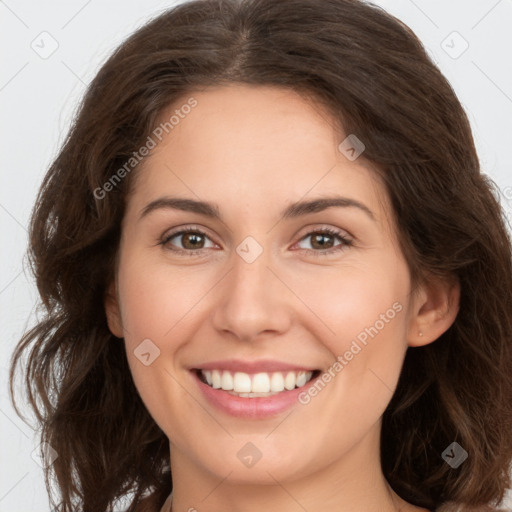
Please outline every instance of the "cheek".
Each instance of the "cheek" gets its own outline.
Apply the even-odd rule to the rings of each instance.
[[[197,294],[184,273],[170,272],[168,266],[164,267],[156,265],[143,257],[138,257],[135,252],[121,260],[118,275],[118,282],[126,352],[131,372],[138,391],[144,403],[155,420],[163,428],[166,405],[183,402],[180,386],[174,385],[176,372],[176,355],[182,345],[186,344],[188,338],[183,329],[189,319],[189,315],[193,317],[194,306],[198,301],[199,289]]]
[[[304,430],[310,432],[320,432],[313,442],[308,440],[307,456],[314,464],[320,452],[325,456],[325,460],[334,459],[351,446],[355,445],[379,420],[390,401],[397,383],[406,350],[408,279],[407,267],[387,267],[383,265],[384,270],[375,271],[350,269],[335,280],[330,276],[317,279],[315,288],[303,286],[302,296],[322,322],[312,315],[307,327],[331,354],[331,362],[315,385],[310,387],[299,397],[303,408],[301,412],[301,424]],[[291,428],[289,435],[298,435]]]
[[[207,276],[193,270],[186,269],[174,268],[168,264],[160,262],[156,264],[149,259],[134,254],[122,261],[119,270],[119,293],[121,297],[123,325],[130,343],[137,343],[146,338],[154,339],[156,343],[162,343],[165,337],[166,346],[178,338],[170,334],[180,326],[180,322],[189,320],[188,314],[193,315],[197,305],[208,289],[208,280]]]
[[[310,310],[304,317],[306,329],[330,352],[331,362],[324,372],[326,393],[322,384],[311,390],[311,395],[304,396],[304,402],[316,400],[316,395],[329,393],[330,404],[340,404],[340,408],[328,408],[312,413],[311,420],[316,422],[318,413],[324,416],[325,425],[334,421],[340,424],[346,423],[348,410],[357,411],[361,425],[374,423],[385,409],[396,386],[407,347],[407,314],[409,287],[409,274],[405,262],[390,258],[388,262],[384,257],[373,265],[358,266],[354,264],[335,273],[318,274],[314,281],[304,282],[296,289]],[[345,429],[350,430],[350,424]]]
[[[221,436],[225,433],[218,430],[218,424],[210,418],[198,404],[199,397],[194,397],[189,390],[195,385],[190,383],[191,376],[183,367],[183,356],[198,337],[197,330],[203,328],[209,312],[216,304],[211,302],[211,290],[223,275],[205,266],[180,267],[161,260],[156,262],[135,250],[125,250],[125,254],[120,263],[118,274],[118,282],[126,351],[132,376],[136,387],[141,398],[153,419],[173,442],[186,446],[195,442],[190,437],[190,418],[201,418],[208,423],[208,430]]]
[[[377,353],[392,344],[398,345],[401,351],[405,342],[406,322],[406,303],[409,291],[408,271],[405,263],[394,260],[387,261],[383,257],[372,265],[352,263],[342,267],[317,270],[294,281],[294,291],[307,308],[300,307],[304,312],[300,319],[309,331],[328,348],[334,358],[349,350],[355,340],[364,349],[372,347]],[[290,275],[288,283],[294,277]]]

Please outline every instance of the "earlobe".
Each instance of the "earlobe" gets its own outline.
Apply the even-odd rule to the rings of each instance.
[[[460,285],[457,279],[445,279],[430,277],[425,280],[415,298],[413,302],[413,317],[410,322],[408,336],[408,345],[413,347],[416,346],[423,346],[433,342],[439,338],[442,334],[448,330],[455,320],[459,310],[460,298]]]
[[[104,300],[104,305],[109,329],[113,335],[119,338],[123,338],[124,336],[119,303],[116,291],[115,281],[112,281],[105,291]]]

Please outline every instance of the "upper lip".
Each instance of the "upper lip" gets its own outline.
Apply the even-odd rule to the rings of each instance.
[[[318,368],[313,368],[309,366],[293,364],[287,362],[265,359],[267,360],[258,360],[246,361],[238,359],[231,359],[229,360],[220,360],[203,363],[193,367],[192,369],[199,370],[226,370],[234,372],[238,371],[250,374],[261,372],[297,371],[314,371]]]

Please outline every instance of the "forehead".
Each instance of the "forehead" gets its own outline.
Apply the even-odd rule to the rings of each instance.
[[[238,84],[195,91],[179,99],[163,113],[158,121],[163,125],[173,117],[172,129],[169,124],[149,156],[139,167],[132,201],[137,208],[143,207],[143,203],[167,192],[180,193],[214,201],[227,207],[238,201],[238,206],[246,209],[263,208],[270,211],[287,203],[309,195],[330,195],[340,193],[371,204],[378,218],[386,207],[384,190],[372,164],[361,156],[352,162],[337,148],[348,134],[344,133],[339,123],[321,104],[308,99],[289,89]],[[188,104],[191,97],[196,103],[194,108],[181,109],[182,105]]]

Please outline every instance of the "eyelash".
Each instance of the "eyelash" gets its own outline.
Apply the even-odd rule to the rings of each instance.
[[[325,250],[303,249],[298,250],[307,251],[311,253],[316,257],[325,257],[342,250],[353,245],[353,241],[349,239],[341,232],[332,228],[325,227],[323,228],[315,229],[305,234],[299,241],[316,234],[326,234],[339,239],[342,243],[335,247]],[[171,239],[184,234],[193,233],[209,238],[207,234],[200,229],[192,227],[187,227],[163,237],[159,244],[165,247]],[[185,249],[174,249],[168,249],[178,254],[198,256],[201,256],[207,248],[203,248],[195,250]]]

